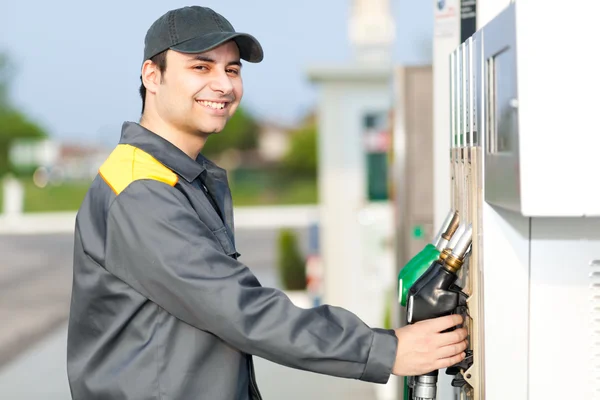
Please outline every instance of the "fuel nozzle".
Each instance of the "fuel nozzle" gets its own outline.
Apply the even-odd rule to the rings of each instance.
[[[422,276],[411,287],[408,294],[407,323],[412,324],[425,320],[435,318],[454,313],[460,303],[462,291],[455,283],[458,278],[456,273],[462,266],[468,249],[472,241],[472,225],[460,224],[453,236],[440,256]],[[430,373],[414,377],[411,400],[435,400],[436,394],[438,372],[437,370]]]
[[[455,232],[459,226],[459,216],[458,212],[454,210],[450,210],[439,231],[433,241],[433,245],[435,246],[437,250],[441,252],[446,247],[453,236]]]
[[[459,214],[454,210],[450,210],[439,231],[433,241],[425,246],[423,250],[412,258],[399,272],[398,277],[398,300],[402,306],[407,306],[407,301],[408,291],[418,278],[419,279],[436,260],[440,259],[440,252],[448,243],[450,239],[456,236],[455,233],[459,224]]]
[[[451,241],[452,248],[448,247],[414,283],[408,291],[407,314],[409,324],[424,320],[438,317],[452,313],[458,305],[458,299],[459,293],[453,286],[458,277],[456,273],[463,264],[466,252],[472,242],[472,225],[461,224]]]
[[[423,375],[415,377],[415,382],[414,389],[413,400],[435,400],[437,391],[437,384],[438,376],[433,374]]]

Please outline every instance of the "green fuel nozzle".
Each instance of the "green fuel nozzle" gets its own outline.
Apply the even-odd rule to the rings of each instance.
[[[426,245],[424,249],[412,258],[400,271],[398,275],[398,300],[402,306],[406,306],[408,293],[409,289],[424,272],[428,269],[431,264],[440,258],[441,253],[447,246],[449,242],[455,236],[455,233],[459,226],[459,217],[458,212],[454,210],[450,210],[434,240],[430,243]]]
[[[440,256],[411,287],[408,294],[407,323],[410,324],[455,313],[461,307],[466,307],[466,296],[460,287],[455,284],[458,278],[457,274],[468,254],[468,250],[472,242],[473,229],[471,225],[461,224]],[[436,400],[437,385],[439,370],[406,379],[411,384],[405,390],[406,398],[413,400]],[[460,365],[450,367],[456,370]]]

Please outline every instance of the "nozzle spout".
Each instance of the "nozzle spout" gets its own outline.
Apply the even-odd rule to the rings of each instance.
[[[445,247],[451,250],[453,250],[456,246],[458,242],[463,235],[467,227],[466,223],[461,223],[458,227],[454,233],[454,234]]]
[[[460,269],[463,264],[465,255],[472,241],[472,226],[473,225],[469,224],[464,231],[457,240],[455,245],[450,249],[451,253],[447,255],[444,261],[446,269],[454,273],[455,273]]]
[[[472,226],[470,223],[469,225],[461,236],[457,243],[452,250],[452,254],[453,256],[462,260],[465,256],[466,252],[472,241]]]
[[[454,234],[459,225],[459,220],[460,220],[458,212],[454,210],[450,210],[440,229],[433,242],[434,245],[438,251],[442,251],[443,249],[447,247],[448,242]]]

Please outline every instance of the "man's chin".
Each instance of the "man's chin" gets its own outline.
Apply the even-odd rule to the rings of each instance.
[[[224,129],[224,126],[201,126],[197,129],[200,134],[207,136],[207,137],[211,135],[218,134]]]
[[[217,134],[224,130],[225,126],[226,126],[227,120],[223,118],[224,119],[212,120],[208,120],[199,121],[196,125],[197,131],[205,133],[208,135]]]
[[[217,127],[213,127],[210,131],[209,129],[209,134],[218,134],[222,132],[224,128],[224,126],[219,126]]]

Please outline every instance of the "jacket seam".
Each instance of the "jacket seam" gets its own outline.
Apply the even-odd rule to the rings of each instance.
[[[233,249],[233,253],[231,255],[221,241],[221,240],[217,235],[218,232],[223,231],[227,232],[228,228],[225,222],[219,218],[212,218],[210,215],[217,212],[215,211],[212,206],[204,204],[206,203],[201,200],[200,205],[204,212],[204,216],[209,219],[213,221],[216,225],[220,225],[216,229],[212,229],[207,221],[203,219],[195,208],[194,209],[193,203],[186,193],[175,186],[173,188],[177,190],[186,198],[187,202],[194,211],[198,218],[208,229],[213,235],[223,250],[226,255],[230,256],[233,254],[237,254],[237,250],[235,244],[227,236],[227,240]],[[200,197],[201,197],[207,201],[210,202],[207,196],[203,193]]]
[[[151,182],[156,182],[164,185],[169,187],[173,187],[163,182],[155,180],[148,178],[144,178],[142,179],[138,179],[134,180],[127,185],[120,193],[119,195],[115,195],[115,196],[110,202],[107,209],[107,220],[110,213],[113,205],[120,195],[124,194],[127,189],[133,184],[136,182],[140,182],[144,181]]]
[[[210,226],[205,222],[204,222],[211,231],[215,232],[225,227],[225,224],[220,217],[210,217],[211,214],[218,214],[217,212],[210,204],[210,201],[206,194],[202,193],[202,196],[197,196],[204,198],[209,203],[207,206],[204,201],[200,201],[200,204],[203,209],[205,215],[209,218],[215,221],[216,225],[222,225],[222,226],[214,230],[210,228]],[[177,189],[182,193],[194,210],[199,215],[193,206],[192,201],[189,199],[187,194],[181,190]],[[193,188],[197,190],[199,189]],[[201,190],[198,191],[202,192]]]
[[[160,362],[160,356],[161,340],[156,341],[158,342],[156,350],[156,374],[157,378],[158,394],[159,400],[163,400],[163,394],[161,389],[161,385]],[[156,325],[159,332],[161,331],[157,325],[158,324],[157,320],[160,315],[160,311],[159,313],[160,308],[158,304],[155,304],[156,313],[155,316],[155,327]]]
[[[367,359],[364,365],[364,368],[359,379],[360,380],[362,380],[363,379],[368,368],[369,361],[370,359],[371,353],[373,350],[373,346],[375,338],[375,335],[376,333],[372,331],[371,342],[369,349],[368,356],[367,354]]]

